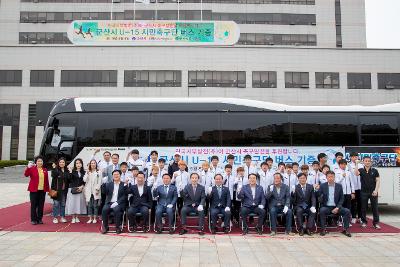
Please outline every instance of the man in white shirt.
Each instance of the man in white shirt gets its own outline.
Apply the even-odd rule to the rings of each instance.
[[[320,170],[320,166],[318,161],[314,161],[312,164],[312,170],[309,171],[307,179],[307,183],[313,186],[315,190],[317,190],[316,188],[320,183],[319,178]]]
[[[124,184],[125,182],[126,181],[132,179],[132,174],[128,169],[128,164],[126,162],[122,162],[120,165],[121,175],[121,180]]]
[[[228,188],[230,193],[231,200],[233,200],[233,194],[235,181],[235,177],[232,173],[232,167],[230,164],[226,164],[228,165],[225,165],[225,171],[223,177],[223,182],[224,186]]]
[[[347,170],[347,162],[345,159],[341,159],[338,163],[339,169],[336,169],[335,174],[335,182],[341,184],[343,189],[344,197],[343,207],[349,209],[350,211],[351,207],[351,200],[355,198],[355,193],[353,176],[350,171]]]
[[[140,170],[138,171],[143,171],[145,167],[145,163],[143,159],[139,158],[139,152],[137,149],[133,149],[130,153],[128,153],[126,160],[127,161],[130,168],[131,168],[135,166]]]
[[[336,174],[336,171],[340,168],[339,165],[339,161],[343,159],[344,158],[343,153],[339,152],[338,152],[336,153],[335,154],[335,163],[331,166],[331,170],[335,172]]]
[[[199,184],[203,185],[206,189],[207,191],[208,189],[208,188],[213,186],[213,173],[211,173],[209,163],[206,161],[205,160],[202,164],[201,170],[199,174],[200,177]]]
[[[217,164],[219,164],[219,160],[218,156],[215,156],[215,155],[211,157],[211,162],[210,171],[212,179],[213,179],[216,174],[221,174],[223,173],[223,169]]]
[[[232,170],[231,174],[235,177],[236,177],[236,173],[237,165],[235,163],[235,156],[231,154],[230,153],[227,157],[227,164],[231,165],[232,169]]]
[[[245,172],[244,175],[245,179],[248,180],[248,176],[251,174],[257,174],[257,167],[253,164],[252,163],[252,159],[251,155],[245,155],[244,158],[244,163],[243,167]]]
[[[283,175],[283,181],[288,187],[290,191],[290,193],[293,193],[295,189],[295,187],[298,183],[298,181],[297,176],[293,173],[292,166],[291,164],[286,164],[286,170],[284,174]]]
[[[151,174],[153,166],[158,166],[158,152],[155,150],[154,150],[150,152],[150,161],[146,162],[145,167],[146,171],[147,169],[146,177],[149,177]]]
[[[354,152],[350,152],[350,161],[348,165],[347,164],[348,169],[351,173],[353,176],[354,185],[355,193],[355,199],[352,200],[351,205],[352,220],[352,224],[355,224],[357,220],[356,221],[357,216],[360,221],[361,219],[361,185],[360,176],[356,174],[356,170],[358,170],[364,168],[364,165],[360,163],[358,153]]]
[[[104,153],[103,151],[103,159],[102,159],[98,161],[97,162],[99,170],[102,171],[108,167],[108,166],[112,164],[111,159],[111,153],[109,151],[105,151]],[[97,148],[94,153],[92,157],[92,159],[95,159],[96,155],[100,150],[101,149]]]
[[[269,184],[270,186],[273,182],[273,173],[269,170],[268,165],[266,162],[262,162],[261,164],[261,168],[258,172],[259,180],[260,178],[260,183],[259,183],[263,189],[265,194],[266,194]]]

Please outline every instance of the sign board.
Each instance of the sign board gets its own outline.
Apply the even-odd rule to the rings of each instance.
[[[163,21],[151,20],[147,21],[127,20],[90,20],[86,21],[80,20],[76,20],[71,23],[68,29],[68,37],[71,42],[76,45],[87,45],[94,46],[99,45],[122,46],[183,46],[214,45],[233,45],[239,40],[240,32],[238,25],[232,21]]]

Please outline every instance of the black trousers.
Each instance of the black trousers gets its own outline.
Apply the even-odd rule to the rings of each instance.
[[[362,214],[361,218],[362,222],[367,223],[366,213],[367,213],[368,204],[368,200],[370,200],[371,204],[371,207],[373,215],[373,223],[374,225],[378,223],[379,223],[378,203],[378,196],[372,196],[372,191],[371,193],[361,192],[361,214]]]
[[[111,208],[111,203],[107,204],[105,204],[102,210],[102,220],[103,226],[107,229],[109,225],[108,222],[110,213],[113,212],[114,214],[115,227],[121,227],[122,223],[122,218],[124,213],[125,207],[126,206],[120,205],[115,206],[117,207]]]
[[[37,222],[43,219],[43,213],[45,198],[45,192],[42,190],[40,190],[36,192],[30,192],[31,212],[31,221]]]
[[[298,231],[302,229],[303,229],[303,225],[304,219],[303,214],[306,213],[307,213],[308,216],[307,221],[306,229],[311,230],[314,228],[315,222],[315,218],[316,214],[311,212],[309,207],[305,208],[298,206],[295,209],[296,215],[296,219],[297,223]]]
[[[346,208],[350,210],[351,208],[351,194],[344,194],[344,201],[342,206],[345,208]]]
[[[351,202],[351,208],[352,218],[361,218],[361,194],[360,190],[355,190],[355,200],[354,198]]]

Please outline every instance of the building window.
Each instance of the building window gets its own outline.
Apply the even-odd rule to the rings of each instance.
[[[22,86],[22,71],[20,70],[0,70],[0,86]]]
[[[316,88],[320,88],[337,89],[340,87],[339,77],[339,73],[321,72],[317,72],[315,73],[316,81]]]
[[[246,75],[244,71],[189,71],[189,87],[227,87],[246,88]]]
[[[237,44],[244,45],[276,45],[299,46],[316,46],[317,42],[316,35],[298,34],[276,34],[254,33],[241,33],[240,38]]]
[[[0,118],[0,128],[4,128],[1,126],[11,126],[11,131],[10,156],[10,160],[14,160],[18,159],[18,153],[19,135],[20,113],[20,105],[18,104],[0,104],[0,114],[2,115]]]
[[[378,73],[378,88],[381,89],[400,89],[400,73]]]
[[[342,47],[342,36],[341,17],[341,1],[339,0],[335,0],[335,13],[336,31],[336,46],[338,47]]]
[[[33,159],[35,155],[35,140],[36,120],[36,104],[29,104],[28,122],[27,141],[27,151],[26,158],[29,159]]]
[[[369,73],[348,73],[347,76],[348,84],[348,88],[351,89],[371,89],[371,74]]]
[[[127,87],[181,87],[181,71],[175,71],[159,70],[155,71],[143,70],[129,70],[124,72],[124,86]]]
[[[30,86],[35,87],[54,87],[54,71],[52,70],[31,70],[30,75]]]
[[[253,71],[252,74],[252,87],[255,88],[276,88],[277,86],[277,76],[276,72],[272,71]]]
[[[67,33],[61,32],[20,32],[19,35],[19,44],[71,44],[70,40],[68,38]]]
[[[91,87],[117,87],[117,70],[61,70],[61,87],[72,87],[76,86]]]
[[[285,87],[288,88],[309,88],[309,73],[307,72],[285,72]]]

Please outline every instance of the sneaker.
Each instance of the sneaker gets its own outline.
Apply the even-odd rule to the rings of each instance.
[[[379,224],[374,224],[373,227],[375,229],[380,230],[381,228]]]
[[[276,234],[276,232],[275,231],[271,231],[270,236],[275,236]]]
[[[362,228],[366,228],[367,226],[367,224],[366,223],[362,223],[361,226]]]
[[[92,223],[92,219],[89,219],[87,222],[87,224],[91,224]]]
[[[356,218],[354,218],[351,220],[351,224],[355,224],[356,222]]]
[[[95,224],[97,223],[97,220],[95,219],[93,219],[92,223]]]
[[[75,217],[75,221],[76,223],[80,223],[80,221],[78,217]]]
[[[76,221],[74,217],[73,217],[71,221],[72,224],[75,224]]]
[[[62,216],[61,221],[63,223],[67,223],[67,221],[64,216],[63,218]]]
[[[352,227],[354,225],[351,223],[349,223],[349,227]]]
[[[340,221],[337,223],[338,227],[342,227],[343,225],[341,221]]]
[[[53,218],[53,223],[56,224],[58,223],[58,219],[57,218]]]

